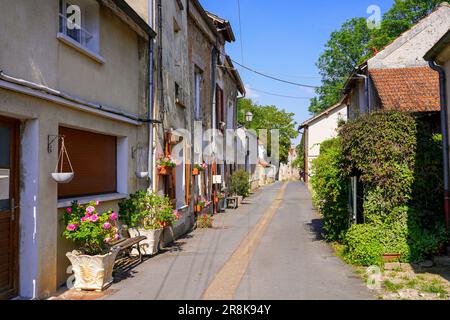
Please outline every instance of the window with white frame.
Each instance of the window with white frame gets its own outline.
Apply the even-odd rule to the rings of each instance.
[[[93,0],[60,0],[59,19],[59,33],[73,41],[82,47],[95,53],[99,53],[99,5],[97,1]]]

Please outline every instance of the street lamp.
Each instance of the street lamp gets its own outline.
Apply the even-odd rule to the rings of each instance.
[[[247,123],[251,123],[253,118],[253,114],[249,111],[248,111],[245,116],[246,120]]]

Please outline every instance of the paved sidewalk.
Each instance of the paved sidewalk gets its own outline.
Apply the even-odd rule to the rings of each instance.
[[[272,185],[263,187],[250,197],[236,210],[231,209],[224,213],[215,216],[214,229],[198,229],[183,239],[179,239],[171,251],[155,256],[135,268],[131,277],[114,284],[111,288],[114,293],[101,299],[167,299],[196,300],[201,298],[208,285],[216,274],[239,246],[242,241],[268,208],[274,199],[276,194],[281,187],[281,182]]]
[[[105,292],[101,294],[67,292],[58,298],[74,299],[167,300],[197,300],[209,296],[249,300],[272,299],[276,300],[327,299],[373,299],[374,295],[365,287],[360,277],[353,273],[352,268],[335,256],[331,247],[320,239],[320,219],[312,207],[310,194],[304,184],[295,182],[290,184],[277,183],[264,187],[257,191],[236,210],[229,210],[225,213],[216,215],[213,229],[198,229],[176,242],[172,248],[132,268],[128,275],[115,283]],[[215,295],[216,291],[223,291],[225,295]],[[222,286],[222,280],[224,290],[214,290]]]

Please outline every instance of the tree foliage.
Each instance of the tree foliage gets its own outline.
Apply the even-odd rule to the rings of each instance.
[[[268,153],[270,153],[271,139],[270,130],[275,129],[279,129],[279,142],[280,162],[286,163],[288,158],[289,152],[291,145],[291,140],[296,138],[298,134],[296,127],[297,124],[294,119],[295,114],[286,112],[284,109],[279,109],[275,106],[263,106],[255,104],[251,99],[240,99],[238,106],[238,121],[248,129],[252,129],[256,131],[259,136],[259,129],[266,129],[268,133]],[[253,119],[250,124],[245,122],[245,115],[249,110],[253,115]]]
[[[311,100],[309,111],[314,114],[318,113],[338,102],[341,96],[341,90],[346,80],[351,74],[354,68],[359,64],[371,56],[375,50],[380,50],[431,12],[443,0],[395,0],[392,8],[385,13],[379,29],[369,29],[365,18],[353,18],[344,23],[340,29],[332,33],[329,40],[325,46],[325,50],[319,58],[317,64],[322,80],[321,86],[316,90],[317,96]]]
[[[346,80],[351,74],[355,67],[366,59],[369,55],[368,44],[370,40],[370,31],[364,18],[354,18],[344,23],[340,29],[333,32],[325,46],[325,50],[318,60],[316,65],[322,78],[322,85],[316,91],[318,97],[311,100],[310,112],[316,114],[337,103],[341,96],[341,90]]]

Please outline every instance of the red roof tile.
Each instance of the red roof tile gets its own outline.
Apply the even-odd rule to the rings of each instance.
[[[394,110],[416,112],[440,111],[439,75],[429,67],[416,67],[414,68],[388,69],[373,69],[369,71],[382,103],[382,107],[387,110]]]

